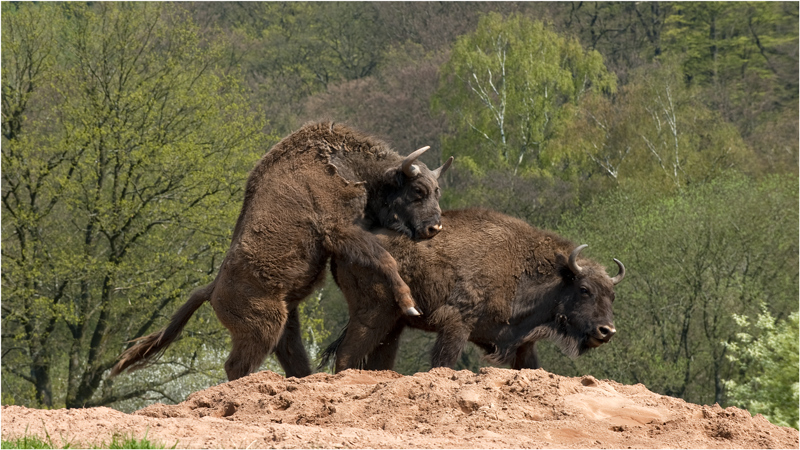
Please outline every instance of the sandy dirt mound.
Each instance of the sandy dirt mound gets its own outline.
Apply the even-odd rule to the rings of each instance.
[[[155,404],[129,415],[107,408],[41,411],[14,406],[2,407],[2,435],[6,440],[27,433],[45,436],[45,430],[55,442],[87,443],[108,442],[114,433],[140,438],[147,432],[148,439],[179,448],[499,448],[798,448],[798,430],[772,425],[760,415],[752,417],[745,410],[696,405],[648,391],[643,385],[628,386],[587,376],[580,378],[567,378],[539,370],[514,370],[487,368],[478,373],[440,369],[405,377],[391,371],[375,372],[350,370],[337,375],[317,374],[303,379],[285,378],[271,372],[263,372],[197,392],[178,405]]]

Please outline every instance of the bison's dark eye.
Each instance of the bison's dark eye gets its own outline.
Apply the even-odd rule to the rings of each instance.
[[[586,288],[585,287],[581,287],[580,289],[580,293],[584,295],[590,295],[590,291]]]

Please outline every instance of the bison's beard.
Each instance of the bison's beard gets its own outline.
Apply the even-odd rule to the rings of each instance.
[[[386,225],[388,228],[399,233],[404,235],[416,241],[416,234],[414,230],[403,223],[399,221],[394,221]]]
[[[390,230],[406,236],[412,239],[416,239],[414,229],[400,220],[398,214],[393,213],[391,209],[382,209],[377,216],[378,220],[370,225],[369,221],[367,221],[367,228],[374,232],[381,228]]]
[[[571,358],[576,358],[585,352],[589,348],[584,345],[585,340],[582,336],[580,337],[562,327],[543,326],[548,332],[544,338],[549,340],[555,344],[562,352],[562,353]]]
[[[526,344],[531,344],[544,339],[553,342],[567,356],[571,358],[576,358],[590,348],[586,343],[586,337],[582,336],[577,336],[569,332],[566,328],[555,323],[548,323],[534,328],[525,336],[518,341],[518,345],[506,349],[496,348],[494,352],[488,355],[487,358],[491,363],[502,365],[511,363],[519,347]]]
[[[546,337],[556,344],[562,351],[566,355],[572,358],[576,358],[592,348],[598,347],[604,343],[594,337],[590,334],[571,326],[565,316],[562,315],[557,318],[552,331],[554,332]]]

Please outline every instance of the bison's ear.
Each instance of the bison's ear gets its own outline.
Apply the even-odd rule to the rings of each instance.
[[[383,182],[384,185],[391,186],[397,188],[401,188],[404,184],[406,176],[405,175],[400,167],[390,168],[384,173]]]
[[[574,281],[576,277],[574,273],[570,267],[568,258],[560,253],[555,254],[555,260],[556,264],[555,269],[560,277],[566,281],[570,282]]]

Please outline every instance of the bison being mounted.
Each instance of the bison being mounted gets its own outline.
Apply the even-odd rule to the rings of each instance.
[[[332,255],[344,263],[370,268],[388,287],[390,295],[407,314],[416,314],[410,291],[398,273],[396,262],[369,230],[379,226],[393,230],[412,239],[429,238],[441,231],[438,178],[448,167],[453,158],[434,171],[415,160],[428,148],[419,149],[404,159],[379,141],[341,125],[319,123],[306,126],[286,137],[265,154],[249,175],[242,208],[234,229],[230,247],[214,281],[193,293],[190,298],[173,316],[165,329],[139,339],[123,353],[112,370],[112,377],[124,370],[143,367],[173,342],[194,312],[206,301],[210,301],[217,316],[232,335],[232,351],[224,366],[229,380],[240,378],[257,369],[267,355],[274,351],[287,376],[306,376],[312,371],[301,340],[297,305],[321,283],[328,259]]]
[[[554,341],[565,354],[573,357],[609,341],[616,331],[613,322],[614,285],[621,281],[625,273],[624,265],[616,260],[620,273],[611,279],[602,266],[579,255],[585,245],[578,246],[554,233],[537,229],[519,220],[488,210],[445,211],[442,218],[443,230],[433,241],[415,242],[388,230],[378,233],[381,244],[393,255],[400,267],[400,274],[408,284],[423,316],[405,318],[392,299],[390,287],[373,271],[360,267],[355,263],[334,258],[332,262],[335,278],[348,301],[350,321],[343,335],[325,351],[326,359],[335,354],[335,371],[339,371],[359,366],[372,370],[392,369],[400,334],[406,326],[439,333],[432,351],[432,367],[454,366],[467,342],[471,341],[488,353],[491,361],[517,368],[540,368],[535,345],[540,338]]]

